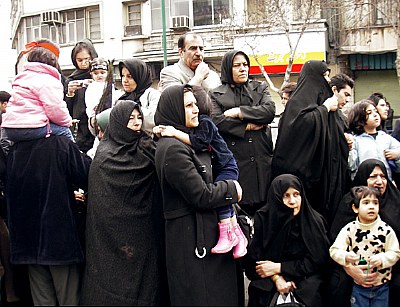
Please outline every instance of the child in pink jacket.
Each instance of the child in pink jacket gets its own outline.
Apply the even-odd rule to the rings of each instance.
[[[22,52],[27,54],[27,61],[24,65],[23,71],[16,76],[12,84],[13,92],[8,104],[7,111],[3,116],[2,127],[4,127],[7,135],[10,140],[14,142],[37,139],[47,137],[51,134],[56,135],[64,135],[73,140],[72,134],[69,128],[72,123],[72,119],[68,111],[67,106],[62,97],[64,97],[60,71],[58,62],[59,50],[55,44],[48,40],[44,39],[35,42],[27,43],[26,50]]]

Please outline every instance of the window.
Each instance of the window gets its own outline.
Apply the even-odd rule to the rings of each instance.
[[[143,5],[140,2],[136,3],[131,3],[126,6],[127,22],[125,28],[125,36],[131,36],[138,35],[142,34],[141,17],[141,5]]]
[[[63,23],[62,26],[62,38],[63,38],[61,43],[72,43],[81,40],[87,35],[85,35],[84,8],[79,10],[74,10],[70,11],[62,12],[62,19]]]
[[[224,20],[229,18],[230,16],[229,4],[229,0],[193,0],[193,8],[194,22],[194,26],[210,25],[215,24],[221,24]]]
[[[93,40],[100,39],[101,39],[101,30],[100,13],[98,9],[93,9],[88,11],[89,31],[89,38]]]
[[[33,41],[39,38],[41,38],[40,27],[40,15],[36,15],[36,16],[27,17],[25,20],[26,28],[26,41],[29,42]]]
[[[231,15],[232,0],[165,0],[165,5],[166,27],[170,28],[170,17],[175,16],[189,16],[189,19],[194,21],[190,25],[198,26],[220,24]],[[152,22],[152,30],[162,30],[161,0],[151,0]]]

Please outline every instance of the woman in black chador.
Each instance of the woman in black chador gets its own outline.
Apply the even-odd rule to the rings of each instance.
[[[309,205],[301,182],[295,175],[285,174],[277,177],[272,181],[268,196],[266,205],[256,212],[254,217],[255,233],[254,238],[250,246],[246,274],[251,281],[249,288],[249,307],[268,305],[276,291],[287,293],[292,290],[296,299],[309,307],[321,307],[322,303],[320,290],[322,282],[322,270],[329,258],[329,246],[324,219]]]
[[[398,238],[400,238],[400,207],[399,203],[400,199],[400,192],[388,178],[387,170],[385,166],[380,160],[374,159],[369,159],[364,161],[360,164],[352,184],[355,186],[371,186],[377,188],[381,192],[380,207],[379,214],[382,220],[387,223],[393,228]],[[332,270],[329,275],[329,281],[327,306],[341,306],[345,307],[350,306],[350,297],[354,278],[360,285],[368,286],[369,282],[373,283],[374,274],[366,275],[360,268],[353,266],[343,268],[333,263]],[[353,197],[349,191],[344,197],[339,207],[330,229],[330,239],[333,243],[341,228],[351,221],[355,219],[355,214],[352,209]],[[389,284],[389,307],[400,306],[400,262],[397,263],[392,270],[392,278]]]
[[[130,100],[117,102],[110,114],[109,124],[99,145],[89,173],[89,189],[86,234],[86,247],[87,259],[83,283],[81,305],[115,305],[148,306],[160,304],[160,285],[161,280],[160,267],[160,250],[163,236],[162,207],[161,201],[157,202],[157,181],[154,163],[155,146],[153,140],[141,128],[143,115],[138,104]]]
[[[344,134],[344,123],[339,114],[340,111],[331,109],[326,100],[334,95],[329,83],[329,70],[327,64],[323,61],[311,60],[304,64],[299,77],[296,90],[292,95],[279,124],[278,136],[272,160],[272,170],[273,176],[288,173],[298,176],[303,182],[311,206],[324,216],[329,224],[347,188],[347,162],[349,149]]]

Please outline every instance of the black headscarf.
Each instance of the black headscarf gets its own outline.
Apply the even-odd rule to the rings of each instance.
[[[187,85],[177,85],[171,86],[167,88],[162,92],[157,108],[154,118],[156,125],[169,125],[187,133],[191,132],[190,128],[186,127],[186,123],[184,103],[184,90],[187,89],[191,91],[191,86],[186,84]]]
[[[320,264],[325,263],[329,256],[328,254],[329,244],[326,232],[325,223],[324,219],[310,205],[306,197],[302,183],[296,176],[288,174],[277,176],[272,182],[268,194],[266,205],[257,211],[254,218],[255,232],[255,236],[250,247],[250,252],[252,259],[259,260],[270,260],[276,262],[280,262],[285,252],[284,248],[288,237],[292,228],[292,220],[297,219],[299,225],[301,230],[301,237],[308,251],[313,257],[313,261]],[[302,198],[300,212],[295,216],[293,216],[293,209],[286,206],[283,202],[283,194],[291,187],[299,191]]]
[[[299,177],[304,184],[309,196],[310,202],[315,209],[328,218],[331,211],[334,212],[344,193],[343,191],[347,183],[346,176],[348,148],[344,133],[344,123],[338,112],[327,112],[326,108],[321,106],[325,100],[333,95],[331,88],[323,75],[328,69],[326,62],[313,60],[305,63],[301,71],[296,89],[292,95],[279,124],[278,136],[272,162],[272,170],[274,176],[286,173],[290,173]],[[310,188],[318,191],[310,193]]]
[[[221,82],[224,84],[229,84],[234,92],[235,105],[236,107],[244,105],[250,105],[251,101],[251,95],[247,86],[249,79],[247,82],[240,84],[234,82],[232,74],[233,62],[236,55],[240,54],[245,57],[248,64],[250,63],[249,57],[243,51],[233,50],[226,53],[223,57],[221,64]]]
[[[123,100],[132,100],[139,103],[139,99],[145,91],[147,89],[152,85],[151,71],[145,62],[141,60],[131,58],[133,59],[129,59],[119,62],[119,69],[120,75],[122,78],[122,68],[125,66],[137,84],[136,89],[132,92],[126,92],[118,99]]]
[[[72,62],[76,69],[68,78],[70,80],[74,80],[91,79],[90,70],[90,68],[84,70],[80,69],[77,63],[76,58],[77,53],[78,53],[83,50],[81,49],[86,49],[92,58],[96,58],[99,56],[98,55],[90,39],[84,39],[83,40],[77,43],[74,47],[71,52],[71,58]]]
[[[367,186],[367,181],[370,175],[376,166],[380,168],[387,178],[387,184],[386,189],[380,200],[380,209],[379,213],[382,220],[389,224],[394,230],[400,239],[400,225],[399,221],[400,217],[400,192],[388,178],[387,170],[384,164],[380,160],[374,159],[367,159],[360,164],[352,184],[354,186]],[[352,204],[355,202],[352,195],[349,191],[343,198],[342,202],[341,202],[336,215],[333,221],[330,231],[330,239],[334,240],[343,226],[357,218],[356,215],[352,209]]]

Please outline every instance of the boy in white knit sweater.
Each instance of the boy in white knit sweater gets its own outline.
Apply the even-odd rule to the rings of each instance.
[[[357,307],[378,307],[388,306],[388,301],[389,293],[388,282],[391,278],[391,268],[398,260],[400,256],[399,244],[395,232],[391,227],[381,220],[379,216],[380,194],[378,190],[372,187],[361,186],[353,188],[354,202],[352,206],[353,210],[357,215],[356,220],[347,224],[346,226],[342,228],[330,250],[330,257],[342,266],[347,266],[361,264],[368,264],[368,269],[366,273],[378,272],[378,276],[374,285],[370,289],[354,283],[351,299],[352,306]]]

